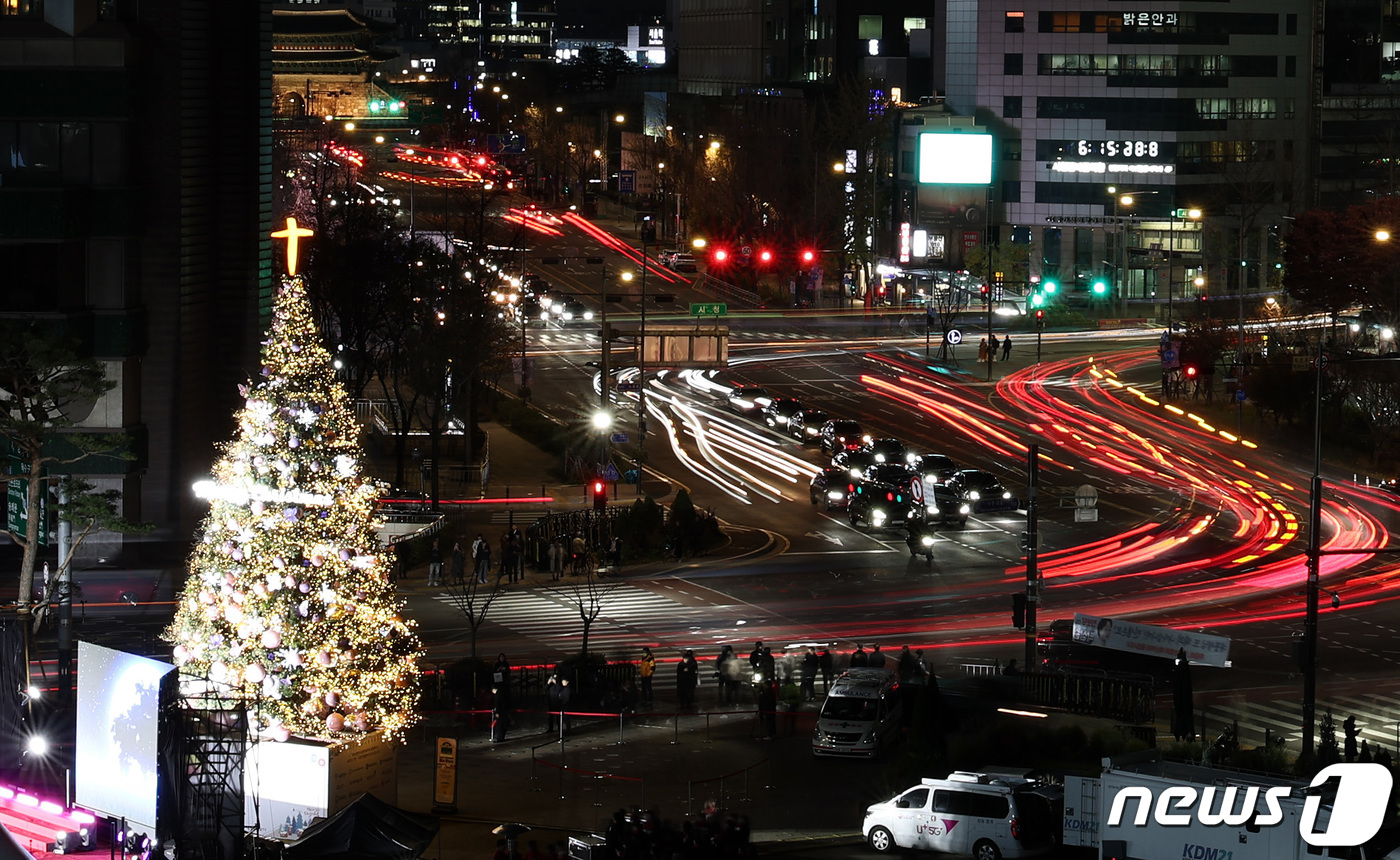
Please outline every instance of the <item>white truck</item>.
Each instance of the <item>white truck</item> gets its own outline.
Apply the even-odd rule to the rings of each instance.
[[[1308,782],[1229,770],[1162,761],[1152,751],[1104,760],[1100,777],[1065,777],[1063,845],[1091,847],[1101,860],[1297,860],[1322,857],[1373,860],[1392,857],[1376,848],[1375,840],[1362,847],[1317,847],[1303,839],[1299,824],[1307,819]],[[1320,797],[1314,830],[1324,831],[1331,818],[1332,805],[1325,792]]]

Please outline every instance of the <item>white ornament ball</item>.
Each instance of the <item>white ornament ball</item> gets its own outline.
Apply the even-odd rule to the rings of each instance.
[[[245,669],[244,676],[248,682],[257,684],[262,682],[266,677],[266,671],[264,666],[260,663],[252,663]]]
[[[282,640],[282,636],[280,632],[276,630],[266,630],[261,637],[261,643],[264,648],[272,649],[280,647]]]

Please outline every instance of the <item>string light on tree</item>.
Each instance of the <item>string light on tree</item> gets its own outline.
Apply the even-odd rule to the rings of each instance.
[[[381,729],[392,738],[416,721],[419,640],[388,583],[388,568],[375,532],[374,509],[380,490],[363,471],[357,426],[345,390],[336,381],[330,355],[320,344],[301,279],[295,276],[297,240],[312,234],[288,218],[287,229],[272,235],[288,240],[288,271],[276,301],[271,331],[263,343],[261,376],[240,390],[245,399],[235,438],[224,446],[210,481],[200,482],[196,491],[211,503],[173,621],[165,634],[185,675],[202,676],[258,704],[249,712],[263,734],[283,741],[292,735],[350,737]]]

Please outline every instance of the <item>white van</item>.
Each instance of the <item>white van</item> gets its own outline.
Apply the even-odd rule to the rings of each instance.
[[[894,673],[884,668],[858,667],[845,672],[835,680],[822,705],[813,735],[812,750],[814,755],[877,757],[884,747],[893,742],[901,728],[902,706],[898,680]]]
[[[908,849],[971,855],[977,860],[1037,857],[1051,852],[1059,843],[1058,828],[1063,807],[1063,787],[1043,785],[1019,775],[1007,773],[977,773],[957,771],[942,779],[923,778],[919,784],[867,809],[862,831],[868,844],[878,852]]]

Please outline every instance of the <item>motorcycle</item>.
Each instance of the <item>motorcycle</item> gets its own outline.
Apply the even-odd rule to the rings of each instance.
[[[912,557],[925,556],[927,563],[931,566],[933,562],[933,552],[934,538],[932,534],[922,533],[911,531],[907,537],[906,541]]]

